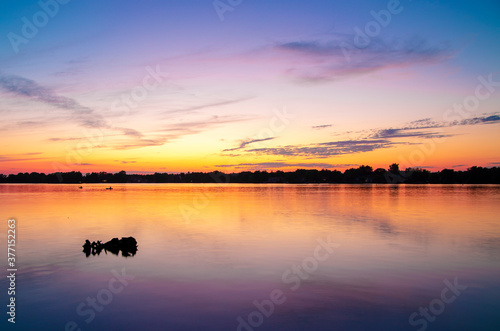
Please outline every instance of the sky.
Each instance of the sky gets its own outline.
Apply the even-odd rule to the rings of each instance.
[[[198,0],[140,1],[22,0],[0,2],[0,173],[78,171],[84,173],[97,171],[137,173],[168,172],[321,169],[345,169],[365,165],[387,169],[390,163],[399,163],[401,168],[425,168],[434,172],[443,168],[464,169],[474,165],[489,167],[500,165],[500,4],[498,0],[473,1],[439,0],[342,1]]]

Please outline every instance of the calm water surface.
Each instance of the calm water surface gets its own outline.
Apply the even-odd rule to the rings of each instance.
[[[40,185],[0,185],[0,212],[5,234],[8,218],[17,220],[16,330],[62,330],[75,324],[82,330],[434,330],[500,330],[500,185],[400,185],[265,185],[113,184],[114,190],[105,190],[105,185]],[[139,246],[138,254],[127,258],[109,253],[86,257],[81,246],[86,239],[104,241],[123,236],[135,236]],[[7,280],[1,277],[2,303],[7,304]],[[5,267],[7,246],[4,235],[0,257]],[[2,305],[2,330],[7,324],[6,306]]]

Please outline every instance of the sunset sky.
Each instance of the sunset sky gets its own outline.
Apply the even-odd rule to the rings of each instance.
[[[3,1],[0,5],[0,128],[0,173],[75,171],[126,171],[130,173],[201,171],[294,170],[298,168],[345,169],[365,164],[386,168],[394,161],[402,167],[423,167],[432,171],[445,168],[465,169],[473,165],[500,166],[500,1],[494,0],[476,2],[449,0],[333,1],[327,0],[293,1],[247,0],[91,1],[43,0],[39,1]]]

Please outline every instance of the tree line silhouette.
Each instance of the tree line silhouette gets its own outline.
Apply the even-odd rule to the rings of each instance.
[[[369,166],[363,165],[357,168],[351,168],[344,171],[330,170],[299,169],[287,172],[281,171],[245,171],[237,173],[225,173],[217,171],[205,173],[201,172],[138,174],[127,174],[124,170],[117,173],[95,172],[83,174],[77,171],[67,172],[59,172],[47,174],[34,172],[30,173],[22,173],[6,175],[0,174],[0,183],[389,183],[396,184],[401,183],[428,184],[500,184],[500,167],[493,167],[489,168],[473,166],[465,171],[457,171],[453,169],[445,169],[435,172],[420,168],[408,168],[400,171],[398,164],[392,163],[388,169],[378,168],[374,170]]]

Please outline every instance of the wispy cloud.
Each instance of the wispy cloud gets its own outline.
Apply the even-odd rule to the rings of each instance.
[[[470,118],[457,121],[448,122],[442,121],[436,121],[429,118],[422,119],[410,122],[405,126],[399,129],[403,130],[426,129],[432,129],[449,127],[456,126],[465,126],[487,124],[495,124],[500,122],[500,113],[495,112],[483,114]]]
[[[115,127],[113,128],[120,131],[124,134],[122,135],[134,137],[141,138],[144,136],[143,133],[140,132],[134,129],[128,128]]]
[[[20,128],[26,128],[37,127],[43,125],[43,122],[41,121],[25,120],[27,121],[19,121],[15,123],[16,126]]]
[[[28,98],[32,100],[42,102],[61,109],[72,110],[84,114],[92,113],[91,109],[83,106],[73,99],[66,97],[56,95],[53,91],[38,84],[34,81],[29,79],[14,75],[7,75],[0,72],[0,88],[15,95]]]
[[[243,102],[251,99],[254,97],[244,97],[242,98],[212,102],[203,104],[184,108],[163,111],[162,114],[169,115],[176,113],[187,113],[209,108],[224,106],[237,103]]]
[[[312,126],[312,129],[319,130],[331,127],[333,126],[330,124],[326,124],[328,125],[322,125]]]
[[[220,116],[216,115],[205,119],[196,120],[170,124],[164,127],[162,131],[167,132],[172,132],[182,134],[188,134],[199,133],[209,128],[212,128],[218,126],[249,120],[250,118],[247,116],[228,116],[230,115]]]
[[[71,137],[67,138],[51,137],[53,138],[49,138],[46,140],[53,142],[70,141],[78,141],[83,139],[85,138],[81,138]]]
[[[131,149],[147,147],[156,146],[160,146],[164,144],[169,140],[168,137],[159,137],[157,138],[139,139],[126,143],[118,143],[108,147],[111,149],[120,150]]]
[[[479,117],[475,117],[470,119],[465,119],[461,121],[459,121],[457,125],[466,125],[487,124],[492,124],[499,123],[500,121],[500,116],[495,114],[495,115]]]
[[[365,130],[355,133],[359,136],[354,139],[348,139],[300,145],[293,145],[264,148],[244,149],[244,152],[260,155],[287,156],[314,158],[324,158],[348,154],[363,153],[408,144],[420,144],[423,139],[436,139],[454,136],[456,134],[442,133],[441,129],[454,126],[465,126],[480,125],[500,123],[500,116],[496,113],[490,113],[477,116],[473,118],[452,122],[436,121],[429,118],[422,119],[410,122],[399,127]],[[237,153],[228,156],[237,157],[241,155]]]
[[[26,161],[43,160],[48,158],[36,157],[31,157],[34,156],[43,154],[39,152],[38,152],[35,152],[31,153],[24,153],[16,154],[0,155],[0,162],[9,162]]]
[[[340,164],[318,163],[299,163],[277,162],[262,162],[258,163],[244,163],[221,165],[216,165],[216,167],[225,168],[232,168],[259,169],[270,169],[291,167],[298,168],[309,168],[307,169],[316,168],[330,169],[333,168],[342,168],[352,166],[357,166],[357,164]]]
[[[409,128],[405,129],[404,127],[399,129],[386,129],[376,130],[372,137],[375,138],[389,139],[414,137],[431,139],[429,138],[442,138],[452,136],[448,135],[440,134],[435,132],[415,131],[417,129]]]
[[[101,115],[97,114],[90,108],[82,105],[72,98],[58,95],[50,89],[45,87],[30,79],[14,75],[8,75],[0,72],[0,90],[2,90],[13,95],[49,105],[61,109],[70,111],[71,118],[75,119],[82,126],[93,128],[101,128],[109,126]]]
[[[122,127],[114,127],[108,123],[104,116],[97,113],[92,109],[82,105],[74,99],[59,95],[51,89],[43,86],[32,80],[22,77],[14,75],[7,75],[0,72],[0,90],[13,95],[49,105],[56,108],[68,111],[67,118],[73,121],[77,124],[83,127],[95,129],[105,129],[110,131],[119,132],[119,134],[111,135],[104,135],[107,137],[114,137],[121,136],[130,137],[140,141],[134,145],[141,146],[163,145],[167,139],[161,139],[145,138],[144,134],[135,129]],[[26,127],[33,126],[41,126],[52,122],[54,118],[46,118],[37,121],[29,120],[18,122],[18,126],[22,126]],[[82,140],[82,137],[59,138],[50,138],[47,140],[53,142],[68,141],[75,141]]]
[[[258,142],[260,142],[272,140],[276,138],[277,137],[268,137],[270,138],[257,139],[253,139],[249,140],[249,139],[241,141],[239,146],[234,148],[222,150],[225,152],[228,151],[231,151],[243,149],[248,145]]]
[[[500,123],[500,116],[496,113],[489,113],[476,116],[472,118],[449,122],[434,120],[430,118],[426,118],[413,121],[399,127],[369,130],[363,132],[368,138],[385,139],[410,138],[421,138],[425,139],[451,137],[454,134],[449,134],[443,133],[441,129],[459,126],[470,126],[492,124]]]
[[[163,127],[146,137],[141,134],[134,134],[131,130],[128,135],[132,140],[115,144],[109,148],[121,150],[154,146],[159,146],[178,139],[184,136],[198,134],[217,127],[243,121],[249,120],[251,118],[244,116],[213,116],[203,120],[188,121],[177,123],[173,123]]]
[[[65,62],[64,64],[65,68],[61,70],[54,73],[55,76],[65,77],[74,76],[82,73],[84,70],[85,64],[86,66],[89,61],[89,57],[85,57],[83,58],[70,60]]]
[[[362,140],[346,140],[330,142],[325,142],[307,145],[291,146],[268,148],[260,148],[248,150],[248,152],[252,152],[261,155],[289,156],[304,157],[326,158],[327,157],[348,154],[368,152],[378,149],[391,147],[397,143],[386,140],[380,140],[364,139]]]
[[[307,82],[321,82],[333,80],[340,77],[363,74],[394,67],[405,67],[417,64],[431,64],[446,60],[454,56],[455,52],[445,45],[430,45],[425,39],[417,37],[397,42],[388,42],[378,38],[373,39],[369,46],[361,49],[356,47],[353,42],[355,36],[338,34],[335,39],[326,41],[312,40],[304,40],[278,43],[274,46],[274,50],[282,52],[292,57],[296,57],[301,60],[294,63],[301,63],[289,69],[288,74]]]
[[[134,160],[134,161],[117,160],[114,160],[114,162],[118,162],[122,164],[131,164],[136,163],[138,162]]]

